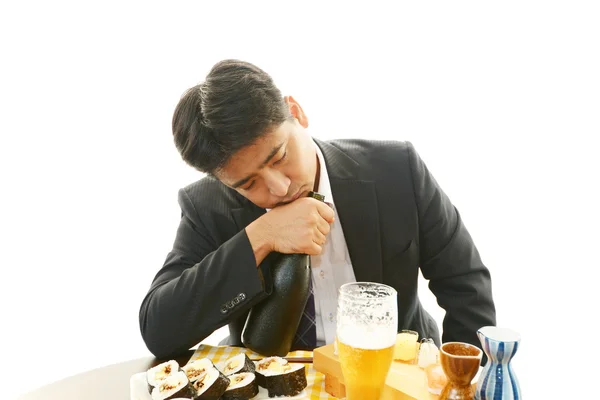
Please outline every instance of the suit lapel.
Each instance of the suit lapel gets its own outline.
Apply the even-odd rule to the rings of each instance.
[[[342,227],[357,281],[382,282],[382,259],[380,233],[375,181],[360,179],[358,163],[336,147],[328,143],[315,140],[321,149],[325,158],[335,204]]]
[[[375,188],[374,182],[369,181],[335,180],[331,179],[332,191],[352,263],[357,281],[382,282],[382,257],[380,243],[380,236]]]

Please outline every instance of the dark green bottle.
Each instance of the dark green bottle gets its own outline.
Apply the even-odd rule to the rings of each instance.
[[[249,313],[242,334],[242,342],[244,346],[255,352],[264,356],[278,356],[283,357],[289,353],[309,296],[311,274],[310,265],[310,257],[305,254],[281,254],[273,264],[271,269],[273,285],[272,293],[265,299],[253,307]],[[324,202],[324,196],[310,191],[308,195]]]

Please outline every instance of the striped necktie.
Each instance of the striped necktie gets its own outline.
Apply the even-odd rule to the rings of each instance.
[[[312,351],[316,346],[316,331],[315,310],[314,295],[312,283],[312,278],[309,284],[309,296],[304,311],[292,344],[292,350],[308,350]]]

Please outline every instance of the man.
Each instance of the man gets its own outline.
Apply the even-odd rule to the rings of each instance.
[[[196,345],[220,327],[229,324],[230,335],[224,343],[241,346],[241,334],[249,309],[268,296],[270,253],[302,253],[311,255],[313,297],[307,306],[314,306],[313,347],[333,342],[335,335],[335,313],[338,288],[344,283],[356,281],[383,282],[398,291],[398,329],[410,329],[441,344],[437,325],[420,304],[417,293],[418,272],[420,268],[439,304],[446,312],[443,324],[443,341],[462,341],[479,345],[475,330],[486,325],[495,325],[495,310],[492,297],[490,275],[460,217],[410,143],[357,140],[337,140],[326,142],[311,138],[307,132],[308,118],[293,97],[283,97],[268,74],[252,64],[235,60],[226,60],[216,64],[202,83],[188,90],[177,105],[173,118],[174,141],[184,161],[208,176],[179,191],[181,219],[173,247],[141,305],[140,324],[142,335],[150,351],[159,358],[172,357]],[[328,205],[305,195],[313,190],[325,195]]]

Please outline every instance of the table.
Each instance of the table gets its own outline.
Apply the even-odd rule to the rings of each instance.
[[[34,390],[21,396],[17,400],[80,400],[84,398],[88,400],[129,400],[130,396],[129,382],[132,375],[146,370],[166,360],[161,360],[151,357],[146,357],[116,364],[96,369],[72,376]],[[195,351],[191,350],[176,359],[182,365],[186,364]]]

